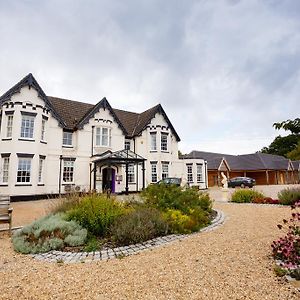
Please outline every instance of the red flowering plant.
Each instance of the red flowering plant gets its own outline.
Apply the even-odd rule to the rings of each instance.
[[[283,223],[277,225],[278,229],[285,231],[285,235],[272,243],[271,248],[272,246],[273,256],[274,258],[280,261],[280,267],[284,269],[287,273],[296,278],[300,280],[300,208],[300,200],[291,206],[292,210],[291,218],[289,220],[283,219]]]

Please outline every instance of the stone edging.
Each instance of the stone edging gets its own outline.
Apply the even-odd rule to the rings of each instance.
[[[152,249],[166,245],[174,241],[178,240],[182,240],[191,236],[197,235],[202,232],[207,232],[215,229],[221,226],[225,221],[225,214],[219,210],[214,210],[217,212],[217,216],[215,217],[210,225],[204,228],[199,231],[192,234],[173,234],[152,239],[142,243],[126,246],[114,248],[108,248],[100,251],[92,252],[75,252],[51,251],[47,253],[30,255],[35,259],[48,262],[67,263],[76,263],[80,262],[85,263],[95,261],[105,261],[110,259],[119,258],[139,253],[146,250]]]

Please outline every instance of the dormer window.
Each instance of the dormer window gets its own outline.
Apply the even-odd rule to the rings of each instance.
[[[106,127],[97,127],[96,130],[96,146],[105,147],[110,147],[111,145],[111,129]]]
[[[70,147],[74,146],[73,145],[73,134],[72,132],[64,131],[63,134],[63,146]]]

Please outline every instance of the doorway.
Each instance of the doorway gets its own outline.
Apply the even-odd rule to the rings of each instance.
[[[102,172],[102,191],[104,192],[110,189],[111,193],[115,193],[115,170],[112,168],[104,168]]]

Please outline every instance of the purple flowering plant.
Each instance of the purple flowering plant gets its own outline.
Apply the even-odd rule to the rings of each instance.
[[[291,206],[292,212],[290,219],[283,219],[283,223],[276,226],[281,230],[285,232],[285,235],[281,237],[277,240],[272,243],[271,248],[272,246],[273,257],[281,261],[281,267],[286,270],[290,271],[290,275],[298,274],[300,270],[300,200]]]

